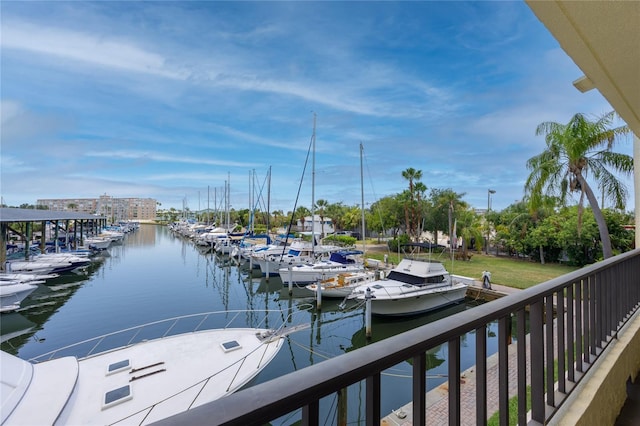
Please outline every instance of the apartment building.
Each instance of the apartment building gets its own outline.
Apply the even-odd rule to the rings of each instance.
[[[36,205],[55,211],[70,211],[94,214],[107,217],[112,221],[123,220],[154,220],[156,216],[157,203],[155,199],[149,198],[116,198],[105,194],[97,198],[79,198],[57,199],[38,199]]]

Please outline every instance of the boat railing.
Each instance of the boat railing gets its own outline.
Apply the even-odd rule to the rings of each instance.
[[[245,328],[257,328],[272,329],[280,333],[284,327],[296,327],[296,317],[314,307],[310,305],[298,305],[296,311],[288,312],[277,310],[226,310],[185,315],[154,321],[108,333],[61,347],[29,359],[29,361],[36,363],[71,355],[80,358],[84,358],[118,348],[125,347],[144,341],[163,338],[173,335],[212,329]],[[278,324],[277,328],[269,325]]]
[[[638,313],[640,300],[637,272],[640,268],[640,248],[558,277],[527,289],[430,323],[243,390],[217,401],[206,404],[156,423],[160,425],[254,425],[272,423],[286,415],[287,425],[297,420],[304,425],[321,424],[321,407],[326,407],[353,385],[363,383],[366,391],[361,391],[363,412],[351,416],[368,425],[381,424],[384,389],[382,378],[384,371],[410,359],[412,367],[411,380],[413,393],[407,413],[413,425],[426,425],[428,416],[443,410],[444,420],[428,422],[456,425],[463,423],[486,425],[489,417],[497,411],[500,424],[511,424],[510,411],[517,419],[518,424],[547,424],[593,367],[598,359]],[[438,410],[427,406],[427,352],[442,345],[448,351],[447,394]],[[474,374],[475,390],[462,392],[463,359],[460,346],[467,344],[463,339],[469,332],[475,335]],[[497,362],[488,364],[488,335],[497,322]],[[393,421],[402,424],[405,420],[397,416]],[[512,405],[512,396],[517,396],[517,403]],[[471,412],[461,407],[472,407]]]

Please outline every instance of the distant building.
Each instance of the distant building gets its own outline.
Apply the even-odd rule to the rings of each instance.
[[[37,206],[41,206],[54,211],[70,211],[101,215],[107,217],[110,221],[127,220],[154,220],[156,216],[157,203],[155,199],[149,198],[118,198],[109,196],[105,194],[97,198],[54,199],[41,199],[37,200]]]
[[[313,227],[314,232],[318,234],[322,233],[324,237],[325,236],[334,233],[335,231],[333,224],[332,219],[328,217],[322,217],[322,220],[319,215],[315,215],[315,224],[313,223],[311,215],[304,218],[304,222],[298,219],[297,224],[298,229],[302,232],[311,232]]]
[[[95,214],[97,211],[97,205],[98,199],[94,198],[76,198],[74,199],[38,199],[36,205],[39,207],[44,207],[49,210],[56,211],[69,211],[80,212],[90,214]]]

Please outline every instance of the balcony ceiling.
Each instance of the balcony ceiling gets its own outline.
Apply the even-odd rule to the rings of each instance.
[[[537,1],[527,0],[527,4],[560,44],[563,49],[583,72],[587,79],[575,82],[577,89],[584,91],[596,87],[634,132],[640,138],[640,1]],[[576,75],[576,81],[582,76]]]

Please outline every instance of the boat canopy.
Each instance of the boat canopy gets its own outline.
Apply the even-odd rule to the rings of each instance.
[[[349,256],[361,254],[364,252],[357,250],[352,250],[348,251],[343,251],[333,252],[330,256],[330,260],[336,262],[344,264],[354,264],[355,260],[347,257]]]

